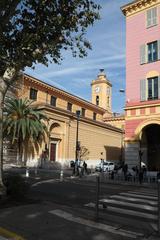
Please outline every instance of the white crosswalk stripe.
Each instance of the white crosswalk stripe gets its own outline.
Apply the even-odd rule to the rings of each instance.
[[[105,211],[116,214],[116,212],[119,216],[121,214],[124,216],[129,217],[133,217],[137,218],[142,219],[145,221],[153,222],[153,223],[157,221],[158,217],[158,198],[155,192],[149,189],[147,191],[146,189],[142,191],[139,190],[135,191],[122,192],[118,194],[112,195],[106,198],[103,198],[99,200],[99,208],[101,209],[105,208],[106,210]],[[95,207],[95,203],[89,203],[84,205],[87,207]]]

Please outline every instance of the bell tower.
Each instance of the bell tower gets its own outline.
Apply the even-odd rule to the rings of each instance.
[[[98,106],[103,108],[109,112],[110,114],[111,112],[111,105],[112,89],[112,85],[109,80],[108,80],[104,71],[104,69],[100,69],[100,71],[98,75],[96,80],[93,80],[91,84],[92,88],[92,103]]]

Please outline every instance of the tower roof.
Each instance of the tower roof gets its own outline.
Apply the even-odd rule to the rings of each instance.
[[[100,71],[98,75],[96,80],[93,80],[91,86],[93,83],[102,82],[107,82],[108,85],[112,86],[111,82],[109,81],[104,70],[105,69],[100,69]]]

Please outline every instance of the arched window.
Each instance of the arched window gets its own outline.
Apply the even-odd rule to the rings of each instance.
[[[96,96],[96,104],[98,107],[99,103],[99,96]]]

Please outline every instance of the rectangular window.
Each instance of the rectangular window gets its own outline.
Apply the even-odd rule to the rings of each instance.
[[[147,17],[146,15],[147,21],[147,27],[151,27],[156,25],[157,23],[157,8],[155,7],[156,8],[152,8],[148,10],[147,11]]]
[[[146,79],[148,80],[148,100],[151,100],[158,99],[158,77],[153,77],[155,78],[150,78]]]
[[[157,61],[158,57],[158,46],[157,41],[153,42],[147,44],[148,48],[148,62],[150,62]]]
[[[93,113],[93,120],[97,120],[96,119],[97,114],[95,113]]]
[[[37,92],[39,92],[35,89],[31,88],[30,91],[30,99],[33,100],[37,100]]]
[[[53,96],[51,96],[51,100],[50,103],[52,106],[56,106],[56,102],[57,98]]]
[[[72,111],[72,104],[68,102],[67,107],[67,109],[68,111]]]
[[[83,107],[81,111],[82,117],[85,117],[85,109]]]

